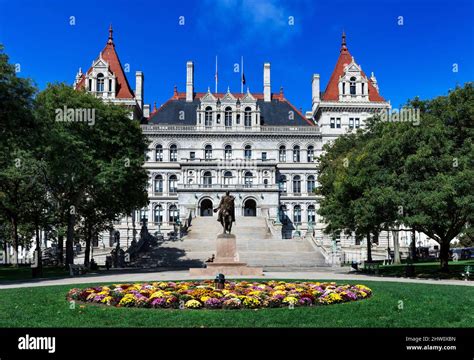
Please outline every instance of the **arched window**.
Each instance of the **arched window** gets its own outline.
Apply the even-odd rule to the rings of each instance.
[[[247,128],[252,126],[251,117],[251,109],[250,107],[246,107],[244,111],[244,126],[247,127]]]
[[[309,147],[308,145],[307,152],[307,162],[314,162],[314,146],[310,145]]]
[[[153,219],[155,224],[162,224],[163,220],[163,212],[162,205],[156,205],[154,209],[154,219]]]
[[[205,171],[203,175],[203,185],[205,188],[209,188],[212,187],[212,175],[210,171]]]
[[[293,148],[293,162],[300,162],[300,146],[296,145]]]
[[[169,192],[170,194],[174,194],[177,193],[177,177],[176,175],[173,175],[169,176],[168,185],[169,183]]]
[[[295,205],[293,211],[293,223],[296,224],[301,224],[301,206],[299,205]]]
[[[287,192],[287,179],[285,175],[281,175],[278,182],[279,186],[279,191],[286,194]]]
[[[140,208],[139,219],[140,223],[142,223],[143,219],[148,220],[148,208],[142,208],[141,210]]]
[[[355,77],[351,77],[350,80],[350,95],[356,95],[356,79]]]
[[[244,157],[246,160],[250,160],[252,157],[252,149],[250,145],[246,145],[244,149]]]
[[[159,144],[157,145],[156,146],[156,152],[155,157],[156,161],[161,162],[163,161],[163,146]]]
[[[316,214],[314,205],[309,205],[307,209],[307,222],[310,224],[315,224],[316,222]]]
[[[211,160],[212,158],[212,145],[206,145],[205,148],[205,160]]]
[[[177,145],[173,144],[172,146],[171,144],[169,151],[170,149],[170,161],[172,162],[176,162],[177,160]]]
[[[211,127],[212,125],[212,109],[209,105],[205,110],[205,126],[207,127]]]
[[[309,175],[307,179],[307,190],[308,194],[312,194],[314,192],[315,186],[315,177],[313,175]]]
[[[97,76],[97,84],[96,91],[99,92],[104,92],[104,75],[101,73],[100,72]]]
[[[223,179],[224,183],[224,187],[226,187],[231,184],[232,178],[232,172],[230,171],[226,171],[225,170]]]
[[[231,160],[232,156],[232,146],[230,145],[226,145],[224,151],[224,153],[225,157],[224,155],[225,160]]]
[[[248,171],[246,171],[244,175],[244,187],[252,187],[253,180],[253,176],[252,172]]]
[[[282,162],[286,162],[286,147],[283,145],[279,147],[279,161]]]
[[[293,193],[296,194],[301,194],[301,177],[298,175],[297,175],[293,177]]]
[[[225,127],[232,127],[232,109],[230,107],[226,107],[225,112]]]
[[[179,218],[179,211],[176,205],[171,205],[169,208],[168,213],[169,211],[169,222],[172,223],[176,223]]]
[[[154,181],[154,190],[155,194],[158,193],[160,193],[160,195],[163,191],[163,176],[161,175],[156,175]]]

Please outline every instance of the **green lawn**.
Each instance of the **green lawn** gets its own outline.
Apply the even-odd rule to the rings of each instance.
[[[0,266],[0,283],[5,282],[12,280],[19,280],[32,279],[32,268],[28,265],[29,266],[20,265],[19,267],[5,266]],[[55,267],[43,267],[43,274],[42,278],[59,278],[68,277],[69,273],[63,268]]]
[[[463,274],[466,266],[469,265],[474,269],[474,260],[463,260],[455,262],[451,261],[449,264],[449,272],[447,273],[441,272],[439,262],[424,262],[414,263],[415,269],[415,276],[421,278],[450,279],[464,279]],[[379,266],[379,275],[386,276],[405,277],[405,262],[404,264]],[[470,280],[474,280],[474,274],[471,269]]]
[[[355,302],[309,308],[246,310],[183,310],[116,308],[97,305],[82,305],[77,302],[75,310],[71,310],[64,296],[73,285],[0,290],[0,326],[5,327],[474,327],[474,287],[463,286],[361,281],[351,283],[361,283],[370,287],[374,292],[372,298]]]

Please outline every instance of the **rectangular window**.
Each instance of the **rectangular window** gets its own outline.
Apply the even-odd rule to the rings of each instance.
[[[341,119],[340,118],[336,118],[336,128],[341,128]]]
[[[109,79],[109,84],[108,91],[111,92],[112,90],[112,79]]]
[[[91,91],[92,91],[92,79],[89,79],[88,86],[88,90]]]
[[[344,96],[345,92],[345,83],[342,83],[342,93]]]
[[[195,158],[195,152],[190,152],[190,160],[195,160],[196,156]]]
[[[267,159],[267,152],[262,152],[262,161],[266,161]]]
[[[349,118],[349,128],[352,129],[354,128],[354,118]]]
[[[335,128],[335,118],[330,118],[330,128]]]
[[[360,84],[362,85],[361,91],[362,89],[362,95],[364,95],[365,91],[365,84],[364,83]]]
[[[355,118],[355,128],[359,128],[360,126],[360,119],[359,118]]]

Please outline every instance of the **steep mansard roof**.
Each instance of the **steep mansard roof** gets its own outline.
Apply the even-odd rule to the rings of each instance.
[[[272,99],[269,103],[264,101],[264,97],[262,93],[256,94],[252,94],[260,110],[262,125],[273,126],[286,126],[290,125],[299,126],[316,126],[313,122],[309,120],[287,100],[280,94],[272,94]],[[175,95],[150,115],[147,124],[163,124],[186,125],[196,125],[197,121],[197,110],[201,100],[207,93],[195,93],[193,102],[186,102],[186,93],[175,93]],[[222,99],[226,94],[224,93],[211,94],[217,98]],[[239,99],[245,96],[245,94],[236,93],[232,94],[235,98]],[[290,121],[289,116],[290,110],[294,115],[294,119]],[[180,111],[184,111],[184,119],[180,120]]]
[[[322,101],[338,101],[339,97],[339,92],[338,88],[339,78],[344,75],[344,67],[352,62],[352,56],[347,48],[345,38],[345,33],[342,37],[343,39],[339,57],[334,70],[332,74],[322,97]],[[385,102],[385,100],[379,93],[370,80],[368,79],[368,87],[369,101],[378,102]],[[367,77],[362,70],[362,77],[368,78]]]
[[[131,99],[135,98],[134,93],[131,88],[126,77],[117,53],[115,49],[115,45],[113,41],[113,31],[111,26],[109,29],[109,37],[106,45],[98,57],[101,58],[107,62],[109,66],[109,70],[115,75],[116,79],[116,93],[115,97],[121,99]],[[76,89],[84,88],[85,84],[86,77],[83,73],[82,77],[76,86]],[[92,67],[87,71],[87,75],[92,71]]]

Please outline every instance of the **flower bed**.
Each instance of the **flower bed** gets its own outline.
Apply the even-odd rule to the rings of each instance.
[[[372,296],[372,290],[363,285],[337,285],[336,283],[268,281],[264,282],[232,281],[227,281],[223,290],[216,290],[212,281],[193,281],[191,282],[162,282],[127,284],[92,287],[84,289],[75,288],[70,290],[67,295],[67,299],[119,307],[168,308],[193,309],[250,309],[325,305],[355,301]]]

